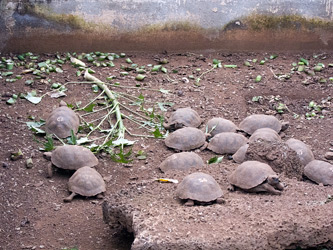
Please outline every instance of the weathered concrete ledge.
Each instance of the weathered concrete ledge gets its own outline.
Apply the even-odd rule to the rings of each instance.
[[[235,166],[229,166],[210,166],[200,170],[201,171],[213,175],[224,191],[226,203],[203,206],[185,207],[175,195],[176,184],[166,183],[159,183],[155,181],[139,181],[133,182],[130,188],[108,198],[103,205],[104,220],[113,228],[117,227],[124,228],[133,233],[135,238],[131,249],[282,249],[289,249],[319,247],[333,249],[333,219],[332,214],[333,202],[327,202],[327,196],[332,193],[333,187],[325,187],[292,179],[282,178],[288,186],[281,196],[253,194],[238,192],[228,193],[226,176]],[[184,178],[185,174],[169,174],[168,177],[180,180]]]
[[[28,0],[1,0],[0,5],[0,52],[20,52],[89,51],[93,50],[114,51],[153,51],[170,50],[174,51],[195,50],[225,50],[229,51],[260,50],[333,50],[333,0],[298,0],[294,1],[282,0],[272,2],[267,0],[248,1],[240,0],[205,1],[185,0],[173,1],[151,0],[99,0],[75,0],[71,1],[59,0],[42,0],[38,1]]]

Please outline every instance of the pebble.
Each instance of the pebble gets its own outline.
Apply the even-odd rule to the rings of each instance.
[[[9,166],[9,164],[5,162],[2,162],[3,169],[4,168],[8,168]]]
[[[326,152],[324,156],[327,160],[333,160],[333,152]]]

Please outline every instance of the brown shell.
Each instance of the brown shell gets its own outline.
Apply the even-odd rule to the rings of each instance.
[[[51,134],[52,133],[61,138],[65,138],[71,135],[71,131],[72,129],[74,133],[77,133],[78,129],[80,123],[79,118],[74,111],[64,105],[53,110],[50,115],[46,120],[45,128],[46,132]]]
[[[305,166],[304,171],[304,175],[308,177],[311,180],[319,184],[321,183],[324,185],[333,185],[333,165],[327,162],[318,160],[313,160]]]
[[[165,172],[174,170],[178,170],[185,171],[190,169],[191,168],[199,168],[204,166],[204,163],[201,157],[197,154],[193,152],[180,152],[182,153],[177,153],[173,154],[168,157],[160,164],[159,168],[160,168],[162,172]]]
[[[240,164],[244,162],[246,155],[247,150],[249,146],[249,144],[246,144],[242,146],[236,151],[236,153],[232,155],[233,160],[237,163]]]
[[[201,122],[202,122],[200,117],[196,111],[191,108],[187,107],[188,108],[180,108],[171,114],[171,117],[169,118],[167,123],[165,123],[165,127],[169,130],[171,128],[176,129],[184,127],[194,127],[196,128],[200,126]]]
[[[224,132],[216,135],[211,139],[208,145],[208,149],[209,149],[216,153],[221,154],[234,154],[240,147],[244,145],[248,142],[247,138],[240,134],[229,132]]]
[[[98,194],[106,191],[105,183],[102,177],[95,169],[88,167],[83,167],[79,169],[70,177],[68,184],[68,187],[69,191],[79,194],[83,196],[94,196]]]
[[[258,140],[262,140],[270,142],[278,141],[279,143],[281,140],[281,139],[278,133],[274,130],[270,128],[261,128],[256,130],[255,130],[253,134],[250,136],[249,141],[250,142],[254,142]]]
[[[183,151],[199,148],[205,144],[206,137],[204,133],[200,130],[196,128],[189,127],[185,127],[177,130],[169,134],[165,140],[165,143],[167,147]]]
[[[212,135],[210,136],[214,136],[219,133],[226,132],[237,132],[235,131],[239,128],[231,121],[223,118],[217,117],[219,118],[213,118],[208,121],[206,127],[207,127],[207,131]],[[214,129],[212,128],[215,127]]]
[[[270,128],[274,130],[278,133],[280,132],[282,126],[279,120],[275,117],[270,115],[259,114],[255,114],[247,117],[240,123],[239,128],[241,130],[251,135],[254,131],[260,128]]]
[[[178,185],[176,191],[176,195],[181,199],[189,199],[201,202],[208,202],[213,201],[222,196],[223,193],[219,185],[213,177],[207,174],[199,172],[196,172],[186,176]]]
[[[76,170],[84,166],[91,167],[95,166],[98,164],[98,160],[92,152],[88,149],[82,146],[72,145],[63,145],[65,146],[60,146],[55,149],[52,153],[51,158],[52,164],[59,168],[65,169]]]
[[[237,167],[231,175],[230,175],[228,179],[231,184],[236,186],[242,189],[250,189],[255,187],[261,184],[267,179],[269,175],[276,175],[276,174],[268,164],[263,163],[256,161],[246,161]]]
[[[303,165],[304,166],[308,164],[310,162],[314,160],[314,156],[312,151],[311,151],[310,147],[303,142],[297,139],[291,138],[286,141],[286,143],[292,150],[296,151],[296,152],[300,159]]]

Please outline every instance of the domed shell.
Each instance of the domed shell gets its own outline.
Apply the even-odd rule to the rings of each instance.
[[[247,150],[249,146],[249,144],[246,144],[242,146],[236,151],[236,153],[232,155],[233,160],[237,163],[240,164],[244,162],[246,155]]]
[[[79,194],[83,196],[94,196],[98,194],[106,191],[105,183],[102,177],[95,169],[88,167],[83,167],[79,169],[70,177],[68,184],[68,188],[71,192]]]
[[[215,200],[223,195],[221,188],[213,177],[207,174],[200,172],[196,172],[186,176],[178,185],[176,191],[176,195],[181,199],[189,199],[201,202],[209,202]]]
[[[169,118],[167,123],[164,123],[164,127],[167,129],[178,129],[184,127],[194,127],[196,128],[200,126],[201,122],[202,122],[200,117],[196,111],[191,108],[187,107],[188,108],[180,108],[171,114],[170,118]]]
[[[45,128],[46,132],[51,134],[52,133],[61,138],[65,138],[71,135],[71,131],[72,129],[74,133],[77,133],[80,122],[78,117],[75,112],[66,106],[62,106],[53,110],[50,115],[46,120]]]
[[[324,185],[333,185],[333,165],[327,162],[318,160],[313,160],[305,166],[304,171],[304,175],[308,177],[311,180],[319,184],[321,183]]]
[[[201,157],[197,154],[193,152],[180,152],[182,153],[177,153],[173,154],[168,157],[160,164],[159,168],[160,168],[162,172],[166,172],[170,171],[175,170],[185,171],[190,169],[191,168],[199,168],[204,166],[204,163]]]
[[[218,154],[234,154],[240,147],[244,145],[248,142],[247,138],[240,134],[229,132],[224,132],[216,135],[211,139],[208,145],[208,149],[209,149]]]
[[[292,150],[296,151],[296,152],[300,159],[303,166],[307,165],[310,162],[314,160],[314,156],[312,151],[311,151],[310,147],[303,142],[297,139],[291,138],[286,141],[286,143]]]
[[[204,133],[200,130],[196,128],[189,127],[185,127],[177,130],[169,134],[165,140],[165,143],[167,147],[183,151],[195,149],[200,147],[204,145],[205,143],[206,137]]]
[[[255,130],[251,136],[250,135],[249,142],[254,142],[260,139],[265,141],[272,142],[278,141],[279,143],[281,140],[281,139],[279,135],[275,130],[268,128],[262,128]]]
[[[59,168],[72,170],[76,170],[84,166],[91,167],[95,166],[98,164],[98,160],[92,152],[88,149],[82,146],[72,145],[63,145],[65,146],[60,146],[55,149],[52,153],[51,156],[51,160],[52,164]]]
[[[269,175],[276,175],[276,174],[268,164],[263,163],[256,161],[247,161],[239,165],[229,177],[229,182],[233,185],[234,185],[243,189],[250,189],[255,187],[261,184],[267,179]]]
[[[241,130],[251,135],[256,130],[260,128],[270,128],[274,130],[278,133],[280,132],[282,126],[279,120],[275,117],[270,115],[259,114],[255,114],[247,117],[240,123],[239,128]]]
[[[237,128],[238,129],[236,125],[231,121],[223,118],[217,117],[218,118],[213,118],[208,121],[206,127],[207,125],[207,131],[212,135],[210,136],[214,136],[219,133],[226,132],[236,132]]]

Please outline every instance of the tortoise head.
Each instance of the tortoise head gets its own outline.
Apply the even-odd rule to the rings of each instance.
[[[267,178],[267,180],[268,184],[269,184],[275,188],[275,189],[282,190],[284,189],[284,185],[280,182],[279,177],[276,175],[269,175]]]

